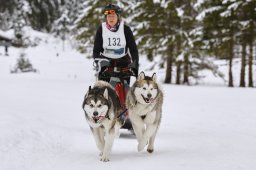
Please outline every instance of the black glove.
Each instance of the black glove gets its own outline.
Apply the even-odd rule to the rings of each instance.
[[[94,58],[94,64],[96,68],[96,70],[100,72],[100,71],[104,71],[104,69],[110,65],[110,60],[102,58]]]
[[[128,66],[136,77],[138,77],[138,64],[135,62],[131,63],[128,65]]]

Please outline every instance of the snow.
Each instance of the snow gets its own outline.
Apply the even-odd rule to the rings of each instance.
[[[208,13],[213,13],[214,12],[222,9],[222,6],[216,6],[209,8],[205,10],[204,9],[201,13],[200,12],[196,18],[197,20],[202,21]]]
[[[49,36],[44,36],[45,40],[41,41],[41,45],[24,49],[10,48],[10,53],[8,57],[0,55],[0,112],[1,116],[0,123],[0,150],[1,170],[67,170],[102,169],[111,170],[115,169],[130,170],[153,169],[196,170],[201,169],[205,170],[248,169],[254,169],[256,165],[254,160],[256,156],[256,116],[255,112],[256,88],[228,88],[224,85],[212,86],[187,86],[163,85],[165,97],[164,101],[162,122],[156,138],[155,151],[152,155],[145,151],[137,153],[137,140],[127,130],[122,130],[121,137],[115,140],[111,155],[111,161],[106,163],[99,162],[98,151],[81,107],[84,95],[88,88],[95,80],[93,75],[92,60],[86,59],[83,54],[79,54],[66,43],[65,51],[63,51],[61,42]],[[35,73],[13,74],[8,73],[15,64],[17,58],[21,52],[25,52],[33,65],[39,72]],[[155,70],[159,76],[158,80],[162,82],[164,70]],[[146,74],[153,74],[149,70]],[[141,63],[146,61],[143,57]]]
[[[177,12],[179,17],[182,17],[184,14],[184,10],[181,8],[176,8]]]
[[[10,34],[9,32],[4,31],[0,30],[0,36],[8,39],[12,39],[13,38]]]
[[[197,0],[195,4],[194,5],[194,6],[196,9],[201,7],[201,6],[204,2],[206,0]]]
[[[153,0],[154,3],[160,3],[160,0]]]
[[[228,6],[227,10],[225,11],[220,14],[221,17],[227,17],[231,16],[232,9],[233,11],[237,10],[237,8],[244,2],[235,2],[237,3],[232,3],[232,4]],[[228,2],[223,2],[223,4],[230,3]]]

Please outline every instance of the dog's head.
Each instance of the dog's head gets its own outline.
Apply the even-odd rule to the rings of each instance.
[[[95,123],[100,123],[106,116],[108,112],[109,108],[109,99],[108,90],[106,87],[102,93],[102,89],[94,88],[92,90],[90,86],[89,89],[86,95],[85,96],[83,104],[83,109],[85,112],[86,118],[94,122]]]
[[[141,72],[138,77],[135,83],[134,95],[135,95],[137,101],[142,104],[150,104],[154,102],[158,94],[158,86],[156,80],[156,74],[154,73],[151,77],[147,76],[145,76],[144,72]]]

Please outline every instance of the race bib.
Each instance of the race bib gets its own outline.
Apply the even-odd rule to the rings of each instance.
[[[104,52],[103,50],[103,55],[109,58],[117,59],[123,57],[125,54],[126,41],[124,31],[124,23],[125,22],[121,21],[119,28],[117,32],[113,32],[111,31],[106,27],[106,22],[102,23],[102,32],[103,42],[103,46]]]

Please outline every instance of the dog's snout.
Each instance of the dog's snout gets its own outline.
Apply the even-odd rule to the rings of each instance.
[[[93,113],[94,116],[98,116],[98,112],[96,111],[94,112]]]
[[[152,96],[152,94],[148,93],[147,96],[149,98],[153,97]]]

